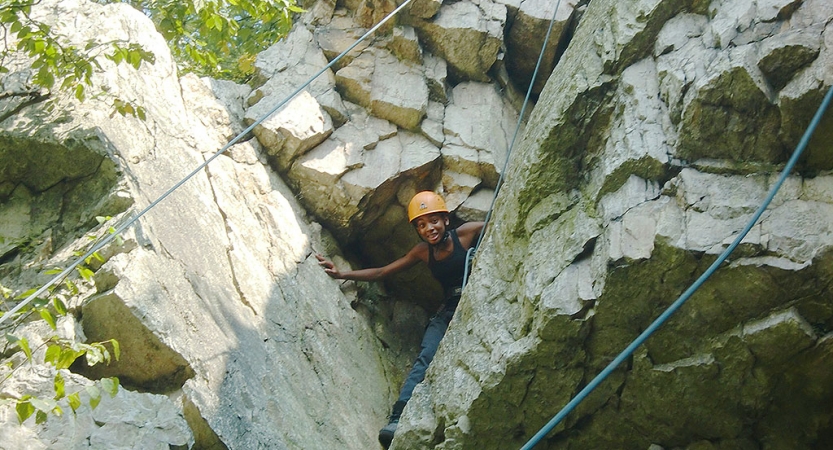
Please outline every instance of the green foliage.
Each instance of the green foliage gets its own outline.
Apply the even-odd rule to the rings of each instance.
[[[168,42],[174,56],[182,70],[191,71],[199,75],[244,81],[254,72],[254,59],[256,54],[264,50],[287,34],[292,25],[292,14],[302,11],[294,0],[259,0],[253,1],[231,0],[195,0],[187,1],[165,0],[122,0],[150,17],[160,32]],[[112,0],[99,0],[100,3],[112,3]]]
[[[64,338],[55,334],[41,338],[42,343],[34,349],[26,337],[16,335],[11,330],[25,319],[38,315],[53,331],[57,331],[57,318],[68,315],[71,311],[66,307],[65,297],[79,294],[78,283],[90,283],[93,275],[92,263],[104,263],[104,258],[95,251],[78,268],[78,274],[84,281],[73,281],[66,276],[61,284],[49,288],[46,292],[46,298],[37,298],[15,314],[16,322],[3,324],[5,343],[0,354],[4,355],[3,365],[10,369],[4,378],[0,378],[0,386],[11,378],[16,371],[28,364],[34,364],[37,357],[43,355],[42,363],[52,365],[55,369],[53,380],[54,396],[41,397],[26,393],[18,397],[14,396],[0,397],[0,404],[13,404],[21,424],[35,414],[35,423],[41,424],[51,415],[61,416],[67,407],[74,413],[82,406],[82,394],[86,397],[91,408],[95,408],[100,403],[102,391],[114,397],[119,390],[119,380],[115,378],[104,378],[75,392],[67,393],[64,374],[82,356],[88,365],[109,364],[120,359],[121,351],[119,344],[115,339],[90,343],[79,342],[74,338]],[[32,289],[13,297],[12,290],[0,285],[0,305],[5,306],[6,301],[29,298],[36,290]],[[106,227],[108,233],[114,233],[116,229],[106,224],[110,217],[96,217],[100,225]],[[64,273],[59,268],[46,271],[50,274]],[[23,357],[23,363],[12,357],[21,353]],[[89,252],[80,250],[77,256],[81,256]]]
[[[10,397],[6,399],[13,401],[20,424],[26,421],[32,414],[36,414],[36,423],[40,424],[46,421],[49,414],[62,415],[66,405],[75,413],[82,404],[81,397],[82,391],[88,395],[90,408],[96,408],[101,400],[101,390],[115,397],[119,388],[119,381],[117,377],[99,379],[96,384],[86,386],[82,389],[67,395],[65,381],[62,372],[68,369],[78,358],[85,356],[87,364],[91,366],[100,363],[109,363],[120,358],[119,342],[112,340],[87,344],[56,336],[52,336],[43,344],[47,346],[42,362],[53,365],[56,370],[53,380],[54,397],[39,397],[27,394],[18,398]],[[6,333],[7,346],[12,345],[24,352],[26,362],[33,363],[33,353],[26,338],[14,336]],[[13,373],[20,365],[11,372],[0,384],[11,378]],[[112,351],[112,355],[108,348],[108,344]]]
[[[184,72],[190,71],[199,75],[245,82],[253,75],[256,55],[286,35],[292,26],[292,15],[302,11],[295,0],[259,0],[253,1],[231,0],[95,0],[103,4],[124,2],[149,16],[167,41],[180,69]],[[155,56],[136,43],[91,39],[82,46],[73,45],[67,37],[57,33],[48,25],[32,17],[32,8],[38,0],[0,0],[0,74],[10,72],[14,53],[22,53],[31,59],[28,89],[22,92],[2,93],[0,97],[18,96],[22,99],[18,106],[0,116],[1,121],[30,105],[47,100],[55,90],[70,92],[81,102],[88,97],[93,74],[101,69],[100,58],[106,58],[117,64],[126,64],[138,70],[145,63],[154,64]],[[112,97],[113,113],[145,120],[147,111],[133,100]]]
[[[14,53],[22,53],[31,59],[29,85],[28,91],[10,94],[21,97],[33,103],[45,100],[55,89],[71,92],[80,101],[86,100],[88,88],[92,86],[92,77],[96,70],[102,70],[97,58],[102,56],[115,62],[128,64],[137,69],[145,62],[154,63],[154,56],[136,44],[117,41],[101,42],[91,38],[82,48],[72,44],[67,37],[57,33],[48,25],[32,17],[31,11],[36,2],[32,0],[0,0],[0,34],[4,38],[0,42],[0,73],[7,73],[11,70],[9,65]]]

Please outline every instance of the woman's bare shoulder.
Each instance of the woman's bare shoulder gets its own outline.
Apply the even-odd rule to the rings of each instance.
[[[420,242],[413,247],[407,254],[412,257],[418,258],[424,262],[428,262],[429,249],[429,245],[425,242]]]

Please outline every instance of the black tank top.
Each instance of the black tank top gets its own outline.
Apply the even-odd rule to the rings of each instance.
[[[456,230],[451,230],[449,233],[453,243],[452,253],[447,257],[438,261],[434,257],[434,252],[432,248],[429,248],[429,255],[428,266],[434,278],[438,280],[444,290],[445,310],[455,310],[461,294],[466,262],[466,252],[459,240]]]

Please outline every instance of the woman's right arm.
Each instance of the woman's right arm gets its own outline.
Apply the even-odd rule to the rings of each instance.
[[[327,259],[320,254],[316,254],[319,263],[330,277],[337,279],[341,279],[361,281],[377,281],[405,270],[413,266],[421,260],[427,260],[427,249],[423,249],[421,245],[417,245],[404,256],[382,267],[346,271],[342,272],[337,269],[332,261]],[[425,253],[423,258],[421,253]]]

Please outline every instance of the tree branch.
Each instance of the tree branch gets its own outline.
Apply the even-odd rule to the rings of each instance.
[[[52,95],[49,93],[43,93],[35,91],[36,92],[10,93],[4,93],[0,94],[0,99],[17,97],[18,96],[28,95],[30,97],[23,101],[10,110],[0,115],[0,122],[4,121],[10,117],[17,114],[25,108],[35,104],[40,103],[48,99]]]

